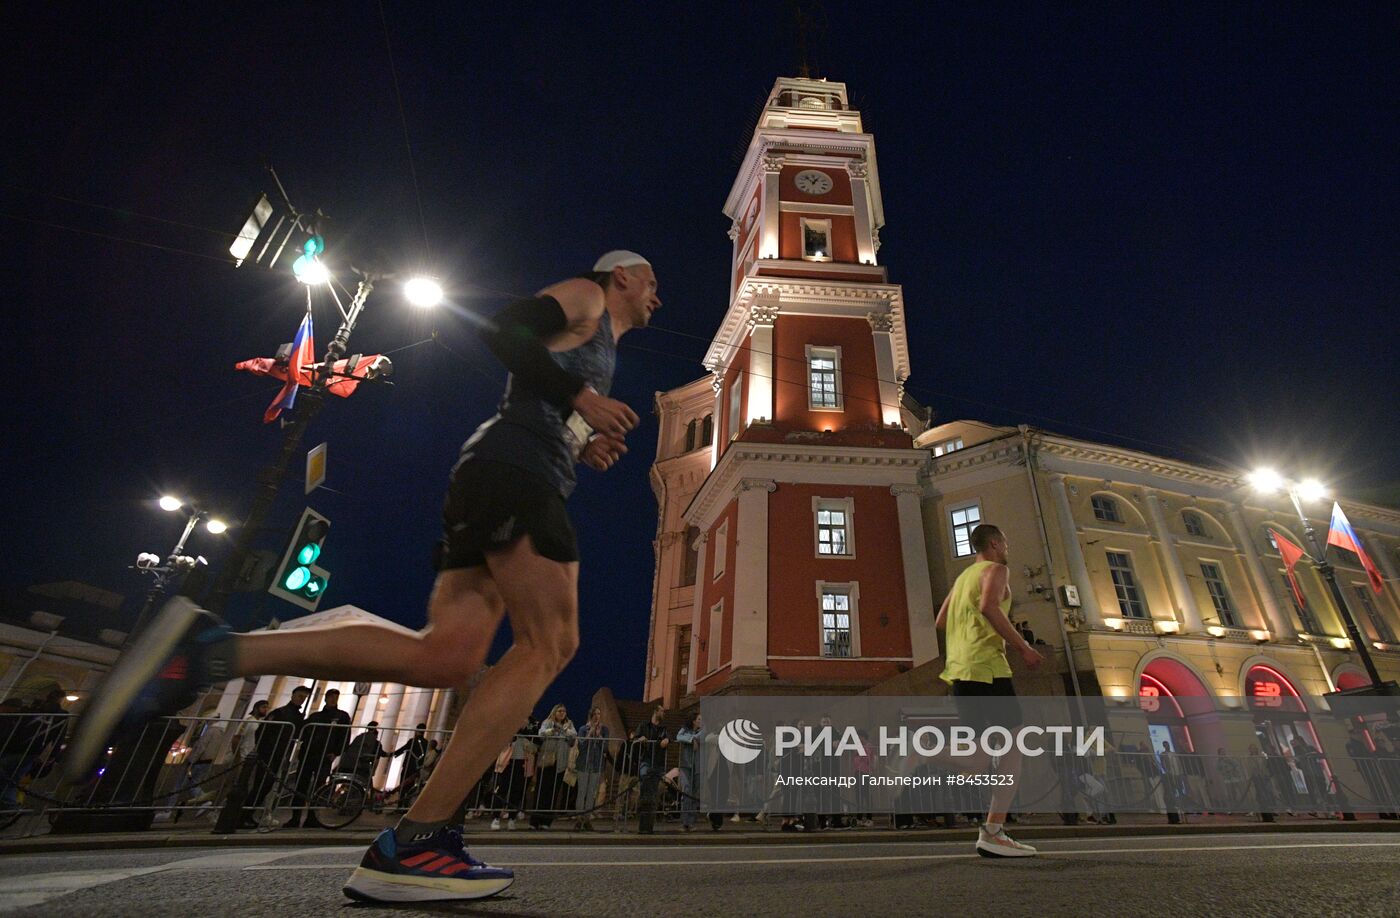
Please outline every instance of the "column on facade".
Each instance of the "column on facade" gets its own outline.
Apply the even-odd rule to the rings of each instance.
[[[894,317],[889,300],[884,300],[876,310],[866,315],[871,326],[873,335],[882,423],[888,427],[896,427],[901,425],[900,396],[900,381],[896,377],[894,346],[892,338]]]
[[[694,694],[697,675],[701,670],[698,652],[698,642],[700,634],[701,611],[703,606],[704,596],[703,586],[710,581],[706,574],[706,565],[708,549],[708,532],[702,532],[697,536],[699,543],[697,557],[696,580],[692,592],[690,656],[691,660],[687,677],[687,694]],[[684,549],[689,550],[688,544]]]
[[[758,245],[760,258],[778,258],[780,253],[779,239],[780,217],[780,175],[784,162],[784,157],[780,155],[764,154],[761,163],[764,174],[761,234]]]
[[[1150,526],[1154,537],[1153,541],[1158,547],[1158,552],[1166,570],[1171,588],[1182,616],[1182,633],[1199,633],[1203,628],[1202,617],[1179,557],[1175,538],[1168,530],[1159,495],[1154,491],[1144,488]]]
[[[1231,504],[1226,511],[1235,538],[1245,558],[1247,568],[1256,588],[1272,637],[1277,640],[1291,640],[1296,638],[1297,633],[1289,615],[1278,603],[1254,541],[1239,507]]]
[[[220,696],[215,717],[226,720],[232,718],[236,709],[243,689],[247,683],[247,679],[237,678],[226,683]]]
[[[455,689],[440,689],[433,692],[430,696],[430,704],[433,704],[431,720],[428,722],[430,733],[438,739],[445,746],[443,731],[452,730],[455,726],[449,719],[453,703],[455,699]]]
[[[914,484],[895,484],[890,489],[896,501],[900,532],[901,550],[910,637],[912,665],[918,666],[936,658],[940,652],[935,624],[936,610],[929,577],[928,562],[920,504],[923,488]]]
[[[724,368],[718,367],[712,371],[711,385],[714,392],[714,401],[711,452],[712,456],[710,466],[712,470],[717,465],[721,450],[721,424],[724,419],[722,399]]]
[[[731,662],[732,672],[744,667],[767,667],[769,528],[768,495],[777,489],[776,483],[770,480],[744,479],[739,484],[734,585],[734,606],[732,612],[732,643]]]
[[[405,741],[406,737],[401,735],[398,722],[406,699],[406,693],[411,690],[408,686],[397,684],[390,684],[385,686],[388,701],[377,718],[380,724],[380,742],[391,752]],[[397,777],[402,765],[401,759],[387,760],[381,760],[376,772],[381,787],[389,787]]]
[[[279,677],[275,676],[263,676],[258,679],[251,697],[249,708],[259,700],[267,700],[270,708],[278,706],[273,701],[272,693],[276,682]]]
[[[749,348],[748,396],[745,414],[745,426],[759,420],[770,421],[774,418],[774,378],[773,329],[780,308],[775,298],[756,301],[750,308],[748,322],[750,327]]]
[[[863,264],[876,264],[876,259],[874,234],[870,212],[870,205],[867,187],[868,173],[868,164],[863,161],[852,161],[846,164],[851,183],[854,212],[855,234],[858,252],[858,261]]]
[[[1090,626],[1103,626],[1103,617],[1078,538],[1078,534],[1067,492],[1064,475],[1060,473],[1050,474],[1051,490],[1055,500],[1057,519],[1071,578],[1077,588],[1080,598],[1080,609]]]
[[[384,688],[383,683],[374,682],[369,684],[369,690],[367,694],[357,700],[358,709],[354,714],[352,723],[356,726],[362,727],[372,720],[378,720],[379,714],[378,700]]]

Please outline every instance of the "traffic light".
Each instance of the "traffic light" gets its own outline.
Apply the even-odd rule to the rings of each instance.
[[[321,555],[323,543],[329,531],[329,520],[309,508],[305,508],[267,592],[309,610],[315,610],[325,590],[330,573],[316,564]]]
[[[326,282],[329,276],[325,267],[319,260],[320,255],[324,252],[325,246],[323,238],[319,235],[313,235],[303,244],[303,254],[294,261],[292,267],[294,276],[302,283],[309,285],[318,285]]]

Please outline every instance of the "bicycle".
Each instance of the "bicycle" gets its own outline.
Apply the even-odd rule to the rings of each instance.
[[[391,791],[376,789],[357,773],[337,772],[330,775],[325,784],[312,793],[310,800],[311,812],[324,828],[339,829],[350,824],[366,811],[375,814],[382,813],[391,799],[395,799],[395,805],[406,809],[411,807],[422,787],[422,781],[415,782],[412,786]]]

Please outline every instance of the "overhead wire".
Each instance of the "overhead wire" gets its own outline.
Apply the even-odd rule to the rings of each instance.
[[[46,220],[0,211],[0,216],[53,229],[62,230],[106,239],[200,258],[228,264],[235,264],[233,257],[218,256],[107,233],[61,224]]]
[[[422,197],[416,170],[413,152],[409,136],[405,110],[394,58],[390,33],[383,0],[379,0],[378,4],[390,69],[410,172],[416,199],[423,244],[424,260],[429,261],[429,243]]]

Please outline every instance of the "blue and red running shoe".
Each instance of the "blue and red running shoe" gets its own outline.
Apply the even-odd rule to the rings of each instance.
[[[359,901],[388,902],[413,902],[485,898],[502,892],[514,882],[513,870],[489,866],[467,853],[458,830],[444,827],[425,840],[409,844],[399,843],[393,828],[384,829],[376,838],[343,888],[344,895]]]
[[[214,671],[208,658],[208,649],[230,637],[229,629],[215,616],[201,609],[186,597],[178,596],[167,602],[117,661],[78,717],[76,729],[67,747],[63,762],[65,777],[74,782],[86,779],[109,744],[117,737],[134,739],[153,718],[172,715],[193,703],[202,689],[230,675]]]

